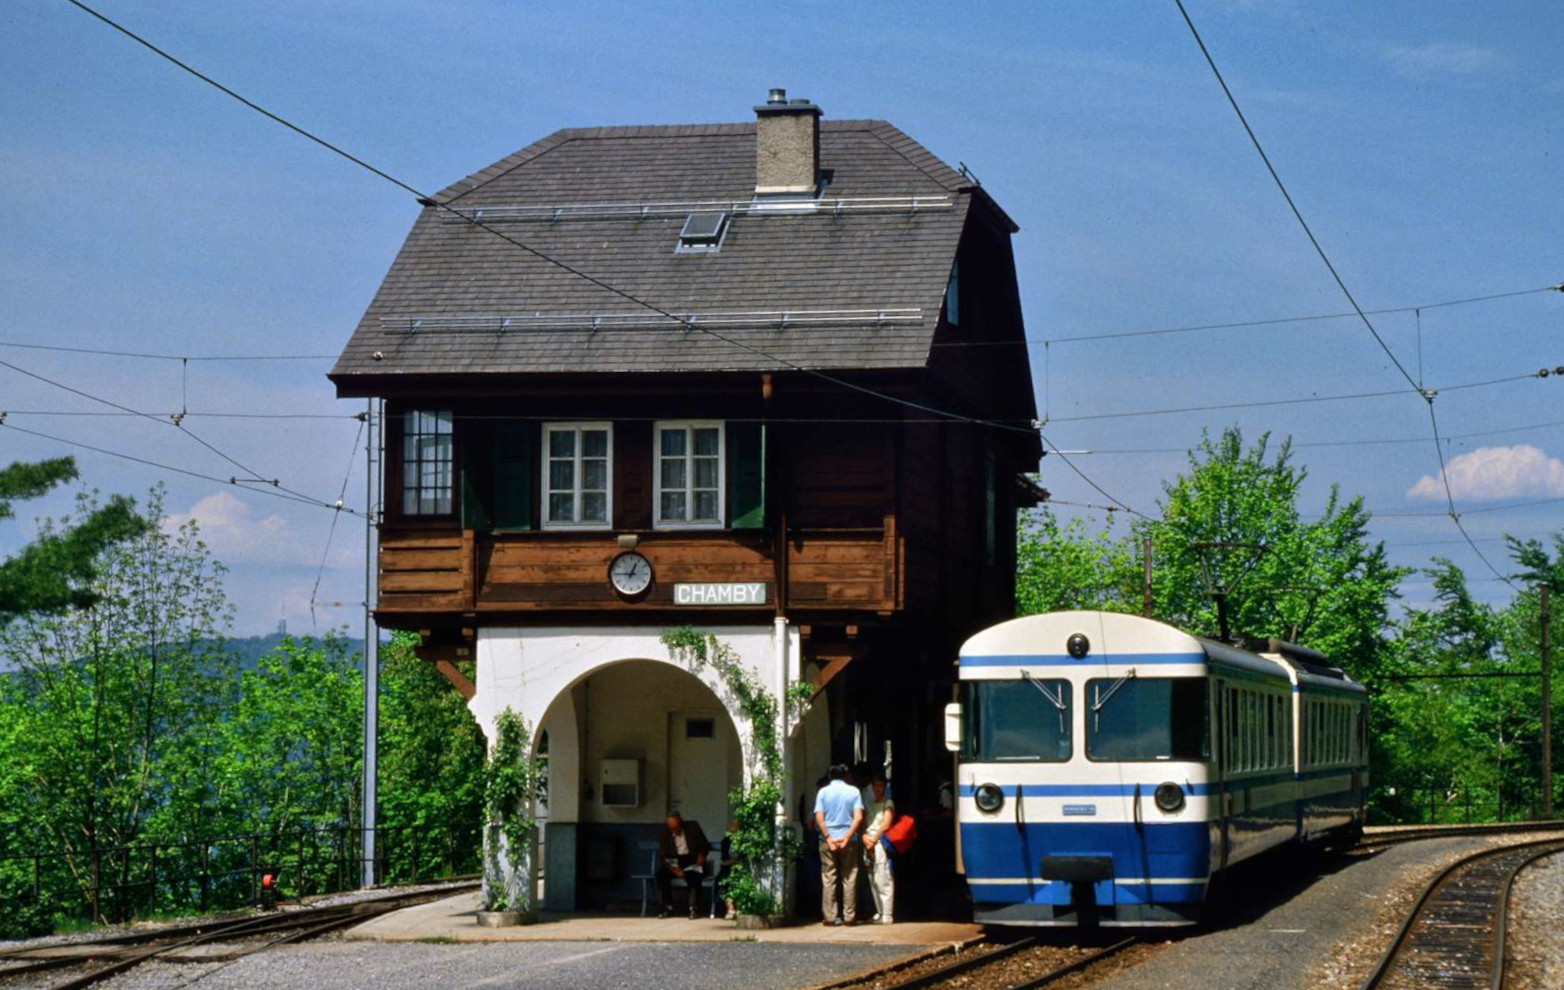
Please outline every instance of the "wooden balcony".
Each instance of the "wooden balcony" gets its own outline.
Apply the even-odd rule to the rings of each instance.
[[[785,582],[784,606],[789,610],[889,614],[904,606],[904,547],[892,516],[886,516],[882,527],[832,530],[788,530],[785,565],[779,569],[772,535],[759,532],[639,531],[637,549],[654,567],[654,584],[645,595],[629,601],[617,594],[607,581],[610,562],[622,551],[615,532],[536,532],[494,534],[448,529],[386,528],[381,534],[379,613],[386,624],[395,626],[398,615],[424,619],[434,613],[601,612],[740,611],[729,605],[679,605],[673,597],[676,583],[766,583],[766,612],[775,611],[779,579]]]

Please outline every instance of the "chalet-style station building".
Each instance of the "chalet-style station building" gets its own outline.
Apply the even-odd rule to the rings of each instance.
[[[462,689],[486,732],[506,706],[527,717],[549,762],[544,849],[545,907],[565,910],[639,899],[639,882],[666,811],[676,808],[718,837],[749,758],[747,724],[717,675],[676,662],[659,637],[684,625],[719,636],[770,692],[808,682],[815,699],[798,724],[785,724],[792,818],[832,761],[887,764],[902,809],[932,808],[951,767],[939,730],[961,640],[1013,612],[1016,509],[1045,496],[1028,478],[1042,457],[1010,238],[1018,228],[977,184],[883,120],[823,121],[821,108],[775,89],[750,123],[563,129],[455,184],[429,200],[330,376],[340,396],[368,398],[383,426],[377,623],[423,634],[423,653]],[[949,854],[907,869],[949,872]]]

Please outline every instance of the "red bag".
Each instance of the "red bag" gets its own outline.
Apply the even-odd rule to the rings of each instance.
[[[917,839],[917,826],[915,816],[903,814],[898,816],[884,834],[884,838],[889,842],[897,854],[904,854],[910,851]]]

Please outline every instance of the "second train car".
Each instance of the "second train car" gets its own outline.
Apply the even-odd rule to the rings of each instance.
[[[966,641],[959,658],[960,699],[946,710],[946,745],[957,753],[957,816],[961,862],[980,922],[1017,925],[1177,925],[1197,922],[1209,885],[1219,872],[1263,852],[1308,842],[1355,841],[1362,828],[1368,779],[1367,690],[1315,651],[1274,640],[1240,646],[1195,636],[1158,621],[1117,613],[1074,610],[1020,618],[991,627]]]

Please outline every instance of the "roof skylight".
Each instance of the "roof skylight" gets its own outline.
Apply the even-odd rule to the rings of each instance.
[[[689,215],[680,233],[676,253],[713,253],[719,250],[728,225],[728,213],[720,211],[699,211]]]

